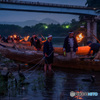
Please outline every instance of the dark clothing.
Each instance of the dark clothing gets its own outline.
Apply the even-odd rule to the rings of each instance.
[[[31,43],[31,47],[33,44],[35,46],[36,45],[34,40],[32,36],[30,40]]]
[[[3,36],[2,41],[8,43],[8,41],[6,37],[4,37]]]
[[[14,40],[15,39],[11,38],[11,41],[14,42]]]
[[[40,40],[36,37],[34,39],[33,36],[30,40],[31,44],[31,46],[34,45],[37,49],[38,50],[42,49],[41,48]],[[36,40],[37,40],[37,41],[36,42]]]
[[[49,57],[45,57],[45,62],[46,64],[50,64],[53,63],[53,58],[54,54],[53,51],[53,47],[52,42],[45,41],[47,42],[44,43],[43,52],[45,56],[45,52],[48,56]]]
[[[45,63],[48,64],[52,64],[53,62],[53,54],[49,57],[45,57]]]
[[[41,44],[39,39],[37,38],[36,46],[37,50],[40,50],[41,48]]]
[[[99,51],[100,45],[99,43],[93,43],[90,45],[91,49],[89,50],[93,50],[93,55]]]
[[[63,49],[64,47],[66,50],[66,52],[71,52],[71,49],[69,41],[69,36],[67,36],[64,41]],[[73,51],[76,52],[76,48],[78,47],[77,41],[75,37],[71,37],[73,38],[74,45],[73,46]]]

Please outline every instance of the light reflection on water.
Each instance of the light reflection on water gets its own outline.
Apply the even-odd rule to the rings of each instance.
[[[59,69],[57,67],[55,70],[54,68],[54,73],[51,73],[45,74],[43,70],[38,70],[33,73],[31,72],[33,72],[32,70],[23,74],[26,76],[30,75],[30,73],[32,73],[31,75],[27,80],[26,78],[26,82],[30,82],[30,84],[25,86],[19,87],[16,91],[14,87],[8,90],[8,91],[5,96],[1,97],[1,99],[0,100],[78,100],[75,98],[70,97],[70,93],[71,91],[75,91],[92,92],[100,92],[100,79],[99,77],[100,73],[98,72],[88,72],[80,70]],[[90,78],[90,77],[93,73],[95,76],[95,83],[88,82],[84,82],[80,79],[83,79]],[[97,97],[83,97],[83,100],[100,100],[100,95]],[[14,72],[15,75],[18,72]],[[16,77],[17,79],[19,78],[17,77]]]

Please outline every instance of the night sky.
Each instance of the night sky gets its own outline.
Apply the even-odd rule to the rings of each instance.
[[[0,21],[7,21],[14,22],[19,21],[34,20],[41,20],[45,18],[50,18],[55,20],[61,23],[66,22],[64,21],[69,22],[74,18],[77,20],[78,20],[78,16],[76,15],[62,14],[58,14],[44,13],[29,12],[21,12],[7,11],[0,11]],[[40,1],[38,2],[52,3],[61,4],[76,5],[85,6],[85,4],[86,0],[22,0],[25,1],[31,1],[35,2]]]

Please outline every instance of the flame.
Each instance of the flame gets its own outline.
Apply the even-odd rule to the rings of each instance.
[[[13,34],[15,35],[10,35],[10,38],[14,38],[12,37],[17,38],[17,35]]]
[[[28,41],[28,40],[30,36],[29,35],[20,40],[20,42],[23,41]]]
[[[82,33],[81,33],[77,35],[76,38],[78,43],[81,42],[84,37]]]
[[[14,34],[13,37],[16,38],[17,38],[17,35]]]
[[[14,37],[12,36],[11,34],[10,38]]]
[[[29,35],[23,38],[25,39],[23,40],[27,41],[28,41],[28,40],[30,36]]]

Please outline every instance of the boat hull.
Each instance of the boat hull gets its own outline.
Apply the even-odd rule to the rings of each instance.
[[[34,46],[30,46],[29,42],[23,42],[21,43],[16,43],[18,44],[12,43],[0,43],[0,44],[4,45],[8,47],[13,47],[15,44],[16,48],[29,50],[33,50],[37,51],[37,50]],[[79,48],[78,46],[78,51],[75,53],[78,55],[87,55],[90,49],[90,47],[88,46],[80,46]],[[60,54],[64,55],[63,54],[63,48],[61,47],[54,47],[54,52]],[[42,46],[41,51],[43,51],[43,47]],[[93,52],[94,51],[90,52],[93,53]]]
[[[0,46],[0,51],[2,55],[13,60],[14,60],[25,63],[32,64],[36,64],[40,62],[41,61],[42,66],[44,63],[43,55],[42,51],[38,52],[37,51],[25,50],[18,50],[10,48],[5,48]],[[78,69],[87,70],[91,70],[100,71],[100,67],[98,66],[100,66],[100,62],[90,61],[79,61],[79,59],[75,59],[71,60],[67,58],[69,57],[63,57],[65,56],[61,55],[55,53],[53,66],[56,67],[67,68]]]

